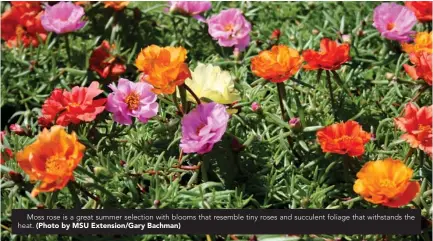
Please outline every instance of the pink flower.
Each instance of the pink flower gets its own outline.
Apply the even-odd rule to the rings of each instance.
[[[238,51],[242,51],[249,45],[250,39],[249,34],[251,30],[251,25],[245,18],[242,13],[239,9],[231,8],[232,9],[223,10],[217,15],[212,16],[211,18],[207,20],[208,26],[208,30],[209,34],[214,38],[212,39],[218,40],[218,44],[224,47],[235,47]]]
[[[18,135],[27,135],[29,134],[29,130],[26,128],[21,127],[19,124],[11,124],[9,127],[10,131]]]
[[[41,17],[41,21],[42,25],[46,31],[53,32],[60,34],[71,32],[75,31],[82,28],[86,22],[80,20],[84,14],[84,9],[80,6],[78,6],[70,2],[60,2],[52,6],[46,5],[45,12]]]
[[[191,112],[184,116],[181,122],[182,128],[182,135],[180,147],[181,147],[184,153],[193,153],[204,154],[212,150],[215,143],[221,140],[222,137],[226,130],[229,116],[224,105],[213,102],[205,103],[199,105],[193,110]]]
[[[171,12],[178,12],[178,13],[191,16],[198,20],[202,22],[206,21],[205,20],[200,14],[205,12],[209,10],[212,6],[211,2],[209,1],[169,1],[170,11]]]
[[[399,5],[395,3],[383,3],[375,8],[373,18],[374,22],[373,25],[381,34],[384,37],[391,40],[396,40],[402,42],[407,42],[413,39],[409,36],[416,32],[411,30],[417,22],[417,19],[414,13],[409,9],[403,6]]]
[[[131,116],[138,118],[141,122],[146,123],[148,120],[156,115],[158,111],[157,95],[151,91],[153,87],[151,85],[144,82],[135,83],[126,79],[120,78],[117,87],[113,84],[108,85],[114,92],[109,94],[107,99],[106,110],[113,113],[113,119],[117,122],[126,125],[132,124]]]
[[[4,131],[0,131],[0,144],[2,144],[5,136],[6,136],[6,132]]]
[[[253,102],[251,105],[252,112],[253,111],[255,112],[260,108],[260,104],[256,102]]]

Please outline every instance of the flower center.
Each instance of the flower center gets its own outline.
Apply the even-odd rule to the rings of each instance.
[[[343,142],[352,141],[353,139],[353,137],[345,135],[345,136],[340,137],[335,139],[336,142]]]
[[[45,163],[45,166],[46,172],[51,174],[58,175],[63,175],[65,172],[67,168],[67,163],[64,157],[58,155],[54,155],[50,157],[49,157]]]
[[[395,28],[395,23],[393,22],[391,22],[387,24],[386,29],[389,31]]]
[[[19,25],[16,27],[16,31],[15,32],[19,40],[25,33],[25,30],[23,26]]]
[[[419,124],[418,126],[418,130],[421,132],[431,132],[432,129],[431,126]]]
[[[125,98],[125,102],[128,106],[129,111],[130,110],[134,110],[138,109],[139,104],[140,100],[139,96],[136,92],[132,92]]]
[[[224,31],[229,32],[229,31],[233,31],[234,26],[232,24],[228,24],[224,26]]]
[[[202,128],[203,128],[207,125],[205,123],[201,123],[196,129],[196,133],[198,136],[200,132]]]
[[[68,105],[72,107],[76,107],[80,106],[80,104],[75,102],[72,103]]]
[[[382,188],[395,188],[395,187],[394,183],[391,180],[387,179],[383,179],[385,180],[380,180],[379,182],[379,186]]]

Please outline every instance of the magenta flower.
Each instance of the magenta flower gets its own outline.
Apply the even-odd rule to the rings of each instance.
[[[260,104],[256,102],[253,102],[251,105],[252,112],[253,111],[255,112],[260,108]]]
[[[78,6],[70,2],[60,2],[52,6],[46,5],[44,13],[41,18],[41,23],[45,30],[50,32],[54,32],[58,34],[61,34],[75,31],[80,29],[84,26],[86,22],[80,20],[84,14],[84,9],[80,6]]]
[[[132,124],[131,116],[138,118],[141,122],[145,123],[157,114],[158,110],[157,96],[151,91],[153,87],[145,82],[141,82],[135,83],[126,79],[120,78],[117,87],[113,84],[108,85],[114,92],[109,94],[107,99],[106,110],[113,113],[113,120],[121,124],[128,125]]]
[[[409,9],[404,6],[393,3],[383,3],[375,8],[373,18],[374,22],[373,25],[381,34],[384,37],[391,40],[396,40],[402,42],[407,42],[411,40],[411,36],[416,32],[411,30],[417,22],[417,19],[414,13]]]
[[[199,105],[193,110],[191,112],[184,116],[181,122],[182,128],[182,135],[180,147],[181,147],[184,153],[194,153],[203,154],[211,151],[215,143],[221,140],[222,137],[226,130],[229,116],[224,105],[213,102],[209,103],[204,103]]]
[[[207,20],[209,34],[214,38],[212,39],[218,40],[218,44],[224,47],[235,47],[235,51],[242,51],[249,45],[250,39],[249,34],[251,30],[251,25],[245,18],[242,13],[239,9],[233,8],[221,11],[218,15],[213,16]]]
[[[171,12],[178,12],[178,13],[191,16],[198,20],[202,22],[206,21],[205,20],[200,14],[205,12],[209,10],[212,6],[211,2],[209,1],[169,1],[170,11]]]

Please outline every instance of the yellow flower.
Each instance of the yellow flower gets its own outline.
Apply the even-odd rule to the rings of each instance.
[[[207,64],[198,63],[197,67],[191,72],[191,78],[187,78],[185,81],[185,84],[192,89],[195,94],[200,98],[205,98],[221,104],[230,104],[236,101],[240,101],[240,95],[238,91],[234,88],[234,79],[231,74],[227,71],[223,71],[220,67]],[[192,95],[188,93],[187,97],[189,101],[196,102]]]
[[[429,32],[418,32],[415,37],[414,41],[415,42],[411,44],[405,43],[402,44],[402,49],[407,53],[416,53],[423,52],[432,53],[432,32],[428,33]]]

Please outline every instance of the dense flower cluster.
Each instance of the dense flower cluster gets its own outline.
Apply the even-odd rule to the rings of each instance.
[[[192,46],[180,40],[164,47],[156,44],[137,46],[140,50],[127,51],[129,58],[115,46],[122,42],[112,38],[104,40],[105,35],[92,43],[102,43],[90,50],[83,61],[90,71],[78,71],[68,65],[61,67],[62,74],[66,71],[78,72],[84,82],[81,86],[62,85],[65,89],[54,89],[42,105],[38,123],[43,129],[33,143],[16,152],[3,144],[5,133],[0,133],[2,147],[1,158],[2,166],[15,156],[18,164],[32,181],[39,181],[32,193],[33,197],[42,192],[52,192],[61,189],[74,179],[74,170],[82,160],[85,150],[74,130],[81,136],[81,128],[93,132],[97,127],[97,123],[104,121],[113,125],[138,125],[136,119],[144,125],[156,123],[180,123],[178,135],[173,141],[179,149],[181,163],[183,154],[197,153],[200,158],[213,150],[226,134],[232,138],[232,149],[239,152],[245,148],[232,133],[231,117],[239,119],[242,125],[248,126],[248,121],[243,120],[244,116],[250,115],[264,122],[265,118],[259,119],[269,113],[269,96],[275,91],[278,95],[282,120],[272,120],[287,130],[286,135],[288,142],[312,122],[306,116],[314,111],[303,111],[305,104],[295,97],[298,116],[290,112],[292,105],[287,100],[286,92],[289,87],[292,95],[306,94],[298,90],[297,84],[315,87],[296,78],[316,69],[320,81],[322,71],[327,73],[330,106],[335,107],[331,76],[342,85],[338,72],[348,72],[355,75],[360,58],[351,59],[351,45],[357,53],[356,46],[348,34],[339,33],[338,39],[320,38],[320,50],[308,49],[284,43],[284,27],[267,33],[268,46],[250,45],[251,38],[261,34],[259,29],[253,33],[249,15],[236,8],[224,9],[213,15],[205,12],[214,11],[210,1],[194,2],[170,1],[169,12],[183,15],[170,15],[175,26],[175,18],[190,20],[189,16],[201,21],[196,25],[208,30],[205,34],[213,44],[234,49],[234,61],[204,63],[194,58],[189,62],[187,48],[178,45]],[[401,48],[404,57],[408,57],[410,63],[403,64],[404,69],[413,80],[424,80],[408,83],[419,86],[423,90],[432,85],[432,32],[415,32],[414,28],[418,21],[431,21],[431,3],[421,2],[407,2],[405,6],[395,3],[381,3],[373,12],[373,25],[385,40],[398,41],[395,48]],[[70,54],[67,34],[82,29],[90,18],[86,18],[82,2],[61,2],[43,6],[38,2],[12,2],[11,7],[2,16],[2,38],[8,47],[36,47],[47,38],[47,32],[55,32],[56,41],[61,41],[58,35],[65,35],[68,58]],[[366,162],[356,175],[353,191],[370,203],[391,207],[400,207],[408,204],[420,190],[420,184],[412,178],[414,171],[405,162],[389,158]],[[356,158],[362,163],[362,155],[377,147],[368,142],[374,141],[374,134],[363,130],[366,125],[359,117],[359,123],[351,119],[337,118],[334,114],[334,119],[323,121],[327,126],[320,126],[308,145],[313,146],[317,143],[317,154],[348,160]],[[398,132],[403,132],[401,137],[412,150],[433,157],[432,142],[432,106],[417,106],[415,97],[408,104],[395,104],[404,107],[403,115],[391,117]],[[242,91],[237,86],[248,85],[251,76],[244,64],[251,60],[250,70],[254,75],[265,80],[267,91],[262,101],[247,90]],[[116,27],[119,15],[130,12],[127,1],[104,1],[102,8],[112,8],[104,11],[114,14],[111,19]],[[9,128],[13,135],[31,136],[32,132],[26,127],[15,124]],[[225,64],[231,62],[238,71],[234,76]],[[100,82],[94,80],[87,86],[89,76],[98,78]],[[239,60],[240,51],[245,51],[246,58]],[[304,149],[308,150],[307,142],[300,142]],[[108,140],[115,134],[105,133]],[[275,132],[266,130],[265,135],[270,135]],[[383,40],[376,32],[377,41]],[[82,139],[94,138],[90,134]],[[118,29],[113,26],[113,36]],[[58,80],[63,84],[63,75]],[[272,83],[277,84],[276,92]],[[285,137],[278,140],[284,143]]]
[[[6,42],[8,47],[17,47],[22,44],[26,47],[31,45],[35,47],[39,45],[40,41],[45,41],[47,34],[41,23],[41,17],[44,13],[42,8],[40,2],[18,2],[16,1],[11,3],[12,4],[11,8],[2,14],[1,19],[1,38]]]

